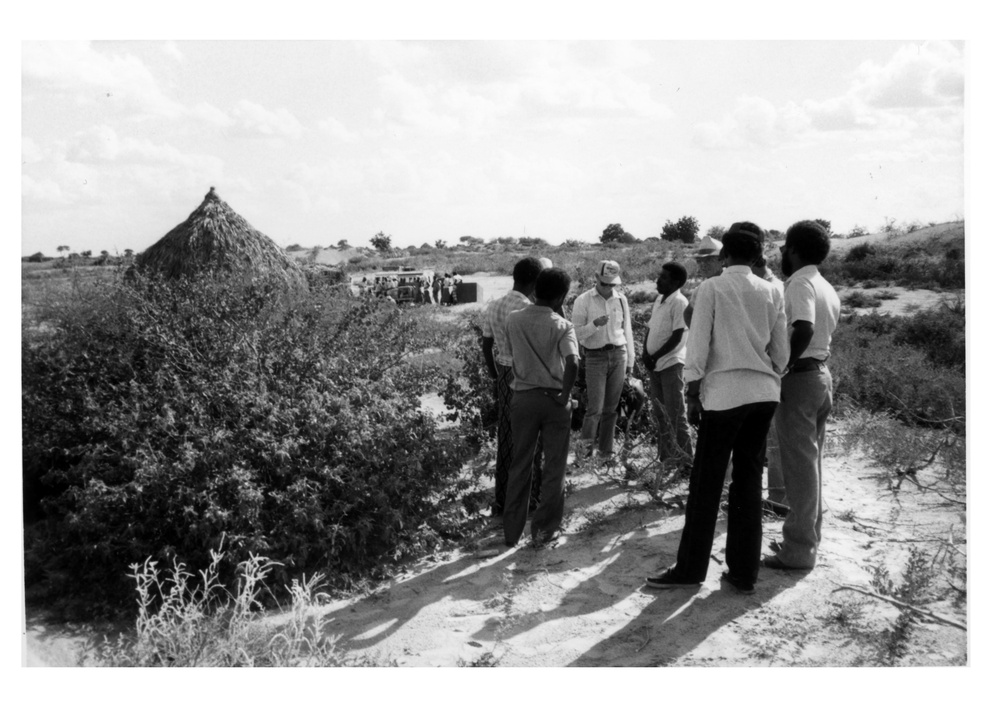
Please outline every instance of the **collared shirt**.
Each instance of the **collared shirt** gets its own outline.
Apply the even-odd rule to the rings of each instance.
[[[687,327],[683,318],[683,314],[688,302],[685,296],[678,290],[666,297],[660,296],[654,303],[648,325],[649,329],[646,341],[646,349],[650,354],[661,348],[676,330],[685,330],[676,348],[656,361],[655,371],[661,371],[674,365],[684,363],[686,356]]]
[[[507,331],[513,355],[513,380],[510,387],[515,391],[526,390],[533,388],[551,389],[561,391],[565,367],[565,358],[579,354],[577,341],[572,324],[557,314],[550,307],[539,305],[531,305],[523,309],[512,312],[507,319]]]
[[[496,362],[505,366],[512,366],[512,354],[508,337],[506,331],[506,323],[509,313],[533,305],[529,298],[516,290],[511,290],[503,296],[490,302],[486,308],[482,328],[483,337],[490,337],[494,339],[493,353]]]
[[[629,305],[625,296],[615,289],[606,300],[593,288],[578,296],[573,304],[572,321],[580,345],[588,349],[599,349],[609,344],[617,346],[625,346],[627,354],[627,367],[634,366],[635,356]],[[592,320],[607,315],[608,322],[602,326],[595,325]]]
[[[700,287],[687,343],[687,358],[684,376],[685,383],[701,379],[701,399],[704,409],[709,411],[724,410],[755,402],[780,402],[780,375],[787,365],[789,350],[783,294],[780,288],[754,275],[748,266],[728,266],[721,275],[703,282]]]
[[[831,338],[838,321],[840,313],[840,301],[834,288],[821,275],[815,265],[809,265],[801,268],[789,277],[785,285],[785,307],[789,336],[791,325],[798,320],[813,323],[813,336],[801,358],[829,359]]]

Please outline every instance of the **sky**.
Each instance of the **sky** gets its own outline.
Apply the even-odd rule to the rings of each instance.
[[[282,246],[331,246],[345,238],[353,246],[369,246],[371,236],[384,231],[396,246],[459,242],[459,237],[541,237],[554,244],[570,239],[594,241],[613,222],[639,238],[658,236],[665,222],[693,215],[703,229],[745,219],[781,231],[799,219],[824,218],[841,234],[859,225],[874,230],[889,222],[945,222],[965,217],[964,164],[966,44],[960,40],[437,40],[205,40],[41,40],[21,43],[21,253],[143,250],[187,218],[211,187],[251,224]]]

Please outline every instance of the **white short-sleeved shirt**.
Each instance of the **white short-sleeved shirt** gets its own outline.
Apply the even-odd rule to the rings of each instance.
[[[678,290],[665,298],[661,296],[654,303],[648,325],[649,329],[646,341],[646,349],[650,354],[662,347],[674,332],[679,329],[684,330],[681,340],[671,352],[657,360],[655,371],[661,371],[674,365],[684,363],[686,358],[687,327],[683,318],[683,314],[688,302],[685,296]]]
[[[831,339],[840,315],[840,301],[834,288],[821,275],[815,265],[809,265],[801,268],[788,278],[785,285],[785,306],[789,337],[794,321],[805,321],[813,324],[813,335],[801,358],[813,358],[825,361],[830,355]]]

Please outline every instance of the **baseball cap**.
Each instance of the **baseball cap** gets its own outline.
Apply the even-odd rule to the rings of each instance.
[[[604,260],[599,263],[597,274],[598,280],[602,283],[616,285],[621,283],[620,272],[620,266],[616,261],[610,260]]]

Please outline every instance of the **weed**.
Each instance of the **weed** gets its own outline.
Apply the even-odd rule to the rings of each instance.
[[[313,613],[320,599],[316,589],[323,579],[316,577],[295,582],[290,589],[291,606],[285,623],[274,628],[265,626],[258,615],[264,610],[259,598],[272,563],[256,555],[238,565],[239,580],[234,593],[230,593],[219,579],[224,553],[212,550],[210,566],[200,572],[197,582],[183,563],[175,562],[172,569],[163,574],[152,559],[131,566],[139,608],[134,634],[96,645],[95,660],[99,666],[166,666],[175,667],[220,666],[341,666],[349,662],[335,647],[335,639],[324,634],[329,624],[325,617]]]

